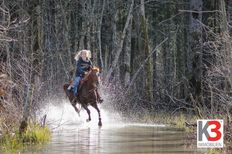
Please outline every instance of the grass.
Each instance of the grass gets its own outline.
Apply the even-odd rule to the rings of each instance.
[[[223,153],[219,150],[215,149],[211,149],[209,150],[208,150],[207,154],[220,154]]]
[[[188,115],[180,113],[180,114],[173,115],[169,113],[152,113],[146,112],[142,114],[144,115],[138,116],[136,117],[134,114],[133,117],[135,117],[135,121],[137,119],[140,121],[147,123],[157,123],[169,125],[169,126],[181,129],[185,131],[192,131],[192,128],[186,126],[186,122],[190,123],[191,124],[196,124],[198,117],[192,115]]]
[[[45,143],[49,141],[51,137],[51,135],[50,131],[48,127],[41,127],[37,124],[33,125],[30,125],[27,130],[22,136],[22,139],[23,143],[28,143],[32,144],[35,143],[40,144]]]
[[[1,146],[6,152],[15,153],[16,151],[17,150],[22,148],[25,146],[35,144],[43,144],[48,142],[51,138],[51,133],[48,127],[41,127],[37,124],[31,124],[33,123],[29,124],[27,129],[26,132],[20,135],[18,132],[9,134],[9,133],[4,134],[0,141]]]

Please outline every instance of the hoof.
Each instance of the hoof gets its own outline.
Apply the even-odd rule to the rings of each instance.
[[[103,99],[99,99],[98,102],[98,103],[102,104],[100,103],[103,103],[104,100]]]
[[[86,119],[86,122],[90,122],[92,120],[90,119]]]
[[[98,123],[98,126],[102,126],[102,122],[100,120]]]

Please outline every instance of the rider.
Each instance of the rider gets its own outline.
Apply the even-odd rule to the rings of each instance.
[[[91,51],[89,50],[82,50],[76,54],[75,57],[76,62],[77,60],[76,69],[76,75],[73,86],[74,90],[74,95],[77,96],[78,94],[78,90],[79,84],[81,80],[84,76],[89,71],[92,66],[93,68],[93,65],[90,59],[91,57]],[[100,96],[98,92],[98,90],[96,90],[97,96],[99,102],[102,102],[103,100]],[[70,90],[71,88],[72,87],[67,88]]]

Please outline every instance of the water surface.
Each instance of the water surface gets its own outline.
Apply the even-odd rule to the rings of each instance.
[[[53,131],[52,141],[46,145],[40,146],[31,146],[19,151],[26,154],[36,153],[47,154],[119,154],[133,154],[137,153],[160,154],[202,154],[206,152],[201,149],[196,149],[196,142],[193,144],[189,144],[186,140],[186,133],[180,130],[168,126],[155,124],[137,123],[123,122],[120,120],[120,116],[115,113],[108,113],[101,108],[103,126],[100,129],[97,125],[97,112],[92,109],[91,111],[92,115],[92,120],[90,123],[84,122],[87,115],[84,111],[80,113],[82,117],[78,117],[74,110],[69,103],[65,103],[62,107],[56,105],[48,108],[46,112],[48,118],[47,122]]]

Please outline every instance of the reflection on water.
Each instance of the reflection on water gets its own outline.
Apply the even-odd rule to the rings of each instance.
[[[98,128],[97,123],[98,121],[96,117],[98,117],[96,111],[92,109],[91,112],[93,121],[89,123],[84,122],[87,115],[85,111],[81,112],[81,117],[75,116],[75,112],[69,104],[63,107],[63,113],[68,113],[68,115],[63,115],[63,119],[69,119],[69,124],[62,125],[58,130],[54,132],[52,142],[44,149],[43,153],[65,153],[63,154],[72,153],[90,154],[107,153],[105,154],[114,153],[174,153],[178,154],[183,153],[201,153],[195,149],[196,145],[192,145],[190,146],[185,143],[185,135],[182,131],[162,125],[143,124],[133,123],[124,123],[120,122],[120,116],[115,113],[108,113],[101,109],[102,116],[103,126],[102,128]],[[56,109],[56,114],[61,115]]]
[[[86,123],[84,117],[88,116],[83,112],[81,112],[81,118],[77,116],[75,112],[69,104],[61,108],[54,107],[49,109],[48,116],[49,120],[57,121],[55,122],[59,124],[59,127],[55,127],[55,124],[50,121],[50,125],[53,129],[53,136],[52,141],[47,145],[38,147],[30,147],[25,149],[20,152],[23,153],[60,154],[71,154],[75,153],[80,154],[98,154],[102,153],[106,154],[123,153],[127,154],[132,153],[153,153],[157,154],[159,153],[166,154],[170,153],[175,154],[187,154],[194,153],[198,154],[206,152],[202,151],[196,148],[196,144],[192,145],[186,144],[185,133],[182,131],[162,125],[145,124],[135,123],[120,123],[118,119],[117,120],[115,115],[110,115],[102,109],[103,121],[103,127],[99,128],[97,125],[97,112],[91,109],[93,122]]]
[[[107,153],[174,153],[178,154],[183,153],[200,153],[200,151],[196,151],[195,145],[191,147],[186,147],[184,133],[180,131],[166,127],[154,126],[150,126],[150,127],[133,124],[134,125],[124,125],[121,127],[109,127],[104,130],[104,127],[100,129],[96,128],[84,128],[71,131],[64,131],[61,133],[55,133],[54,136],[53,141],[45,148],[44,153],[83,153],[90,154]]]

